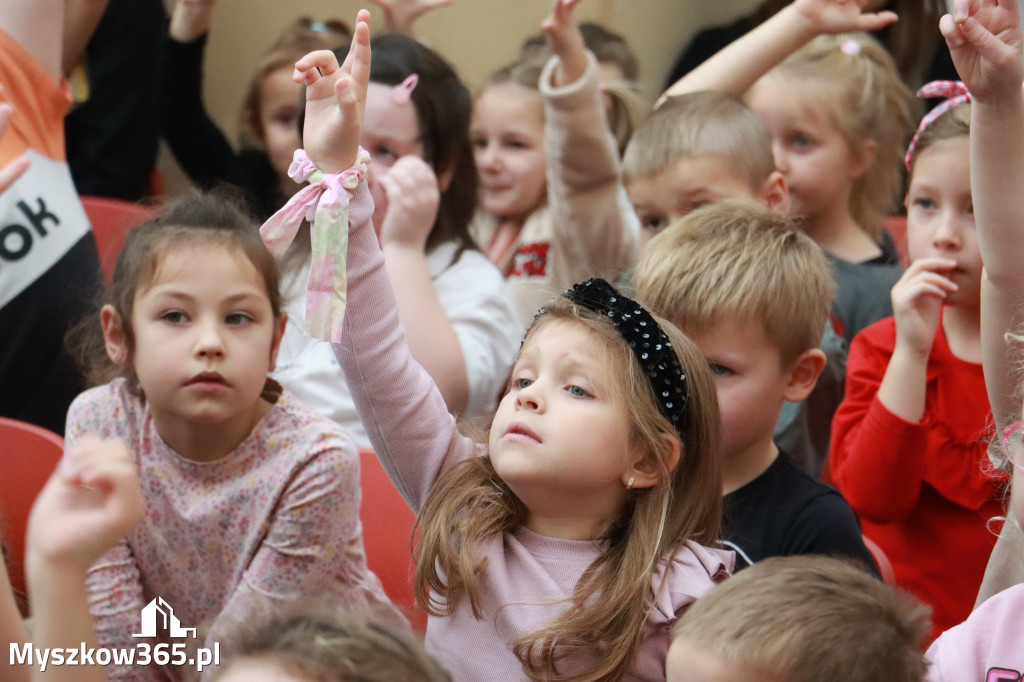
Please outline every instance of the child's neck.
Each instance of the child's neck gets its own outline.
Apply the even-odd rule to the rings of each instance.
[[[265,414],[271,409],[272,404],[261,398],[253,410],[218,423],[206,424],[191,422],[178,417],[153,412],[154,424],[159,435],[169,447],[182,457],[197,462],[213,462],[228,456],[245,440]]]
[[[742,451],[726,455],[722,461],[722,476],[723,496],[731,493],[743,487],[764,473],[778,457],[779,451],[773,440],[773,434],[769,433],[766,437]]]
[[[978,364],[982,362],[981,351],[980,306],[955,305],[944,307],[942,315],[942,323],[946,341],[951,353],[960,360]]]
[[[805,218],[806,232],[823,250],[842,260],[855,263],[865,262],[879,256],[882,252],[877,242],[866,233],[851,215],[847,207],[843,205],[831,210]]]

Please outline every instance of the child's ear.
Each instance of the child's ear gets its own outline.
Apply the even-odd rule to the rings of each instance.
[[[850,177],[856,179],[868,172],[877,156],[878,150],[878,145],[876,141],[872,139],[866,139],[859,144],[853,147],[855,161],[850,170]]]
[[[817,348],[813,348],[801,353],[790,367],[788,384],[784,393],[784,400],[791,402],[799,402],[805,399],[813,389],[819,376],[825,367],[827,361],[824,352]]]
[[[129,353],[122,319],[112,305],[104,305],[100,312],[100,318],[106,352],[111,361],[117,365],[123,367],[129,363]]]
[[[778,214],[785,215],[789,209],[789,194],[784,175],[780,172],[776,170],[771,173],[761,187],[759,194],[762,201],[769,209]]]
[[[661,479],[661,467],[658,462],[663,462],[665,468],[671,473],[677,467],[682,455],[682,445],[677,435],[664,433],[660,435],[658,452],[649,452],[646,448],[635,447],[630,455],[630,460],[622,479],[623,485],[629,488],[649,488],[655,486]]]
[[[288,317],[287,313],[282,311],[279,318],[275,320],[271,351],[268,371],[273,371],[276,367],[276,362],[282,340],[286,327]]]

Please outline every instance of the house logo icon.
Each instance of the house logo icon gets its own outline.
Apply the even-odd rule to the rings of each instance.
[[[181,627],[179,620],[173,613],[173,608],[158,596],[143,608],[141,612],[141,633],[133,634],[133,638],[147,638],[156,637],[158,618],[162,624],[162,629],[166,630],[171,638],[191,636],[196,638],[196,628],[185,628]]]

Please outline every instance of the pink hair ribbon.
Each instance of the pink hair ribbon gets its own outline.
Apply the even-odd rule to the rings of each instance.
[[[957,106],[971,101],[971,96],[965,84],[959,81],[939,80],[927,83],[918,90],[917,97],[932,98],[942,97],[946,100],[941,102],[924,116],[908,147],[905,157],[905,166],[908,171],[911,169],[919,140],[926,128],[943,114]]]
[[[415,89],[418,83],[418,74],[414,73],[405,78],[402,83],[393,87],[392,99],[395,104],[399,106],[404,106],[410,102],[412,93]]]
[[[316,168],[302,149],[296,150],[288,174],[298,182],[311,182],[291,198],[287,204],[267,220],[260,230],[261,238],[271,254],[280,259],[294,239],[304,218],[312,224],[312,258],[307,294],[305,333],[311,337],[336,343],[340,341],[347,296],[347,282],[348,210],[351,191],[355,189],[366,175],[370,154],[360,147],[354,166],[338,174],[326,174]]]

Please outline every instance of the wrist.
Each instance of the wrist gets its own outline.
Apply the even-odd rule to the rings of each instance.
[[[175,10],[171,17],[168,30],[171,38],[179,42],[191,42],[208,33],[211,23],[210,10],[183,7],[179,5]]]
[[[923,344],[917,341],[904,338],[897,333],[896,342],[890,362],[897,362],[904,366],[911,367],[923,367],[927,366],[932,346],[931,341]]]
[[[805,14],[794,4],[790,4],[777,13],[778,20],[784,29],[784,34],[792,37],[794,41],[801,45],[807,43],[822,33],[817,23],[812,17]]]

